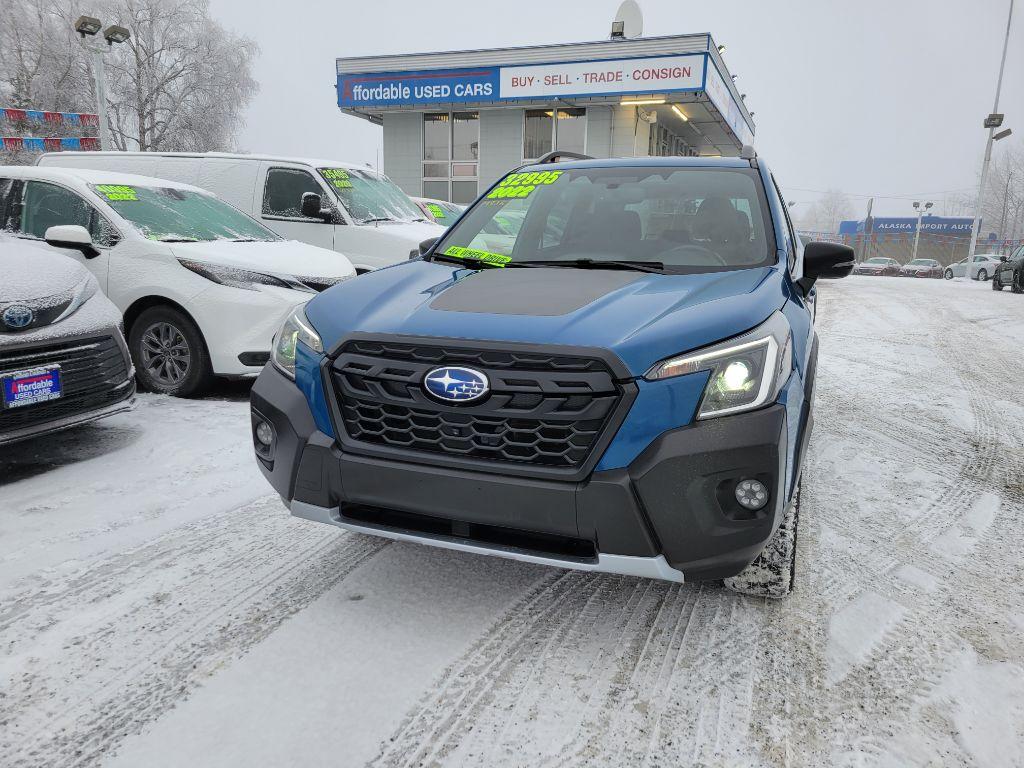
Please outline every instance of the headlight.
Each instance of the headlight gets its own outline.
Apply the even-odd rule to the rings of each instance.
[[[70,316],[95,295],[98,290],[98,283],[95,277],[90,273],[73,289],[71,301],[65,310],[52,322],[56,323]]]
[[[257,286],[262,285],[287,288],[312,293],[316,291],[290,275],[264,273],[239,268],[217,265],[179,258],[178,262],[187,269],[207,279],[219,284],[249,290],[257,290]]]
[[[297,345],[301,342],[318,354],[323,352],[322,341],[310,324],[305,314],[303,307],[298,307],[286,320],[274,338],[271,359],[275,366],[283,373],[293,379],[295,378],[295,369]]]
[[[765,323],[743,336],[698,352],[668,359],[657,364],[644,376],[648,380],[659,380],[708,370],[710,374],[697,414],[698,420],[755,409],[775,400],[792,370],[791,334],[788,322],[780,312],[775,312]]]

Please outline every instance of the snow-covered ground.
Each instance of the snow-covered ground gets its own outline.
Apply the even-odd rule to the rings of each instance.
[[[0,451],[0,766],[377,766],[1011,766],[1024,765],[1024,301],[977,284],[857,277],[821,286],[817,423],[805,476],[796,593],[777,603],[740,597],[713,585],[682,585],[568,572],[348,534],[289,517],[257,471],[251,453],[245,388],[196,402],[144,395],[135,413]]]

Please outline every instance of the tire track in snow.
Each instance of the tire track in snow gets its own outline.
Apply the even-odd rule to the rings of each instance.
[[[437,685],[404,720],[372,765],[391,768],[440,765],[527,764],[534,766],[675,765],[740,756],[745,729],[737,723],[749,709],[759,624],[757,605],[712,586],[687,586],[622,577],[566,573],[546,581],[486,632],[468,653],[446,671]]]
[[[0,619],[0,637],[5,638],[0,659],[0,679],[6,678],[0,703],[0,718],[5,724],[0,742],[0,764],[24,766],[84,766],[96,764],[121,739],[172,707],[202,680],[270,634],[275,628],[388,544],[385,540],[343,533],[295,521],[282,510],[279,498],[272,497],[180,527],[144,545],[90,565],[78,573],[45,572],[3,601],[12,606]]]
[[[891,515],[885,521],[891,535],[883,536],[879,526],[864,526],[860,518],[849,524],[838,523],[837,527],[866,554],[873,567],[857,571],[861,599],[867,599],[877,616],[888,613],[894,618],[856,638],[864,657],[841,674],[841,694],[833,709],[840,734],[833,760],[844,753],[883,754],[896,726],[874,732],[859,725],[865,719],[894,724],[908,714],[917,701],[926,699],[949,671],[950,660],[965,643],[959,629],[968,624],[984,626],[992,610],[979,609],[975,598],[968,621],[952,598],[955,592],[942,578],[942,566],[933,566],[930,545],[961,524],[1001,466],[1005,466],[1008,446],[1005,427],[992,407],[992,390],[977,373],[979,369],[992,369],[993,345],[973,334],[969,339],[959,330],[964,318],[951,318],[946,312],[928,316],[934,326],[957,329],[951,344],[937,345],[952,373],[967,392],[974,419],[974,429],[966,441],[959,467],[931,505],[903,526],[895,527]],[[921,590],[894,576],[897,568],[909,561],[924,572],[940,572],[935,590]],[[861,411],[859,417],[879,430],[891,433],[893,422]],[[917,454],[921,444],[912,443],[906,447]],[[843,717],[844,711],[859,713],[857,718]]]

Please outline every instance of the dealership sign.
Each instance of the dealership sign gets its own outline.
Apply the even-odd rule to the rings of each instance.
[[[451,103],[489,101],[498,98],[498,68],[475,68],[454,70],[346,75],[338,75],[338,104],[342,107],[392,106],[412,104]]]
[[[406,72],[339,74],[337,86],[339,107],[369,107],[447,103],[474,103],[499,100],[616,95],[697,91],[703,88],[707,56],[697,54],[583,62]]]
[[[917,217],[874,217],[866,227],[866,221],[843,221],[840,226],[839,234],[856,234],[868,231],[875,234],[914,234],[917,230]],[[973,224],[973,218],[928,216],[921,219],[920,228],[921,233],[970,236]]]

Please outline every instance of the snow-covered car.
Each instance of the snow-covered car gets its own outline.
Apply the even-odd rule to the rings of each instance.
[[[1001,257],[1001,261],[992,277],[992,286],[994,290],[1000,291],[1005,287],[1010,287],[1013,293],[1024,293],[1024,245],[1021,245],[1008,256]]]
[[[967,257],[946,267],[943,273],[944,278],[948,280],[958,277],[963,277],[969,273],[971,279],[983,281],[988,280],[995,272],[1001,262],[999,254],[977,254],[970,259],[969,271]]]
[[[429,198],[413,197],[413,201],[430,219],[443,226],[448,227],[457,220],[464,210],[464,206],[447,201]]]
[[[100,291],[96,278],[84,266],[54,250],[0,235],[0,445],[103,418],[133,408],[135,390],[134,373],[121,328],[121,313]]]
[[[405,193],[385,175],[366,166],[337,160],[218,153],[86,152],[44,153],[37,162],[39,166],[84,168],[140,174],[196,185],[208,190],[283,237],[340,252],[350,259],[360,273],[402,261],[421,242],[444,233],[438,224],[420,210]]]
[[[904,277],[929,278],[941,278],[943,270],[941,265],[936,259],[918,258],[912,260],[901,267],[899,274]]]
[[[856,265],[852,274],[864,275],[883,276],[896,276],[900,274],[901,266],[897,260],[886,257],[873,257]]]
[[[341,254],[283,238],[203,189],[171,181],[112,172],[40,167],[0,167],[0,229],[24,238],[43,240],[81,261],[95,276],[101,288],[124,315],[125,330],[141,387],[182,397],[200,393],[216,376],[241,377],[257,375],[269,358],[273,334],[291,312],[321,290],[354,276],[353,264]]]

